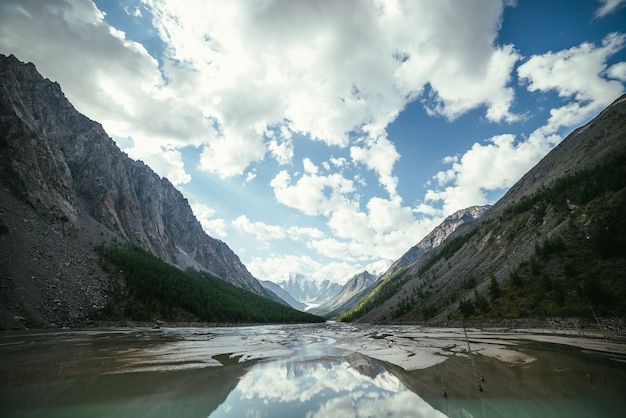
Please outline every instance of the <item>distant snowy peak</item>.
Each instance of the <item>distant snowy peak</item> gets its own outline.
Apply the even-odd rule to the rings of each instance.
[[[287,280],[283,281],[277,283],[280,287],[290,294],[294,299],[302,303],[316,305],[322,304],[332,298],[335,294],[341,290],[341,285],[328,280],[318,281],[307,277],[300,273],[290,273]]]
[[[279,285],[270,281],[260,281],[261,285],[266,289],[271,291],[292,307],[299,310],[304,311],[306,307],[306,304],[298,301],[291,296],[291,294],[286,291]]]

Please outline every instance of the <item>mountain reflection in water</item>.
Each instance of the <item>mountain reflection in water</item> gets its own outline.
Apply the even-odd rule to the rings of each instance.
[[[311,325],[282,325],[223,328],[129,328],[0,332],[0,417],[212,417],[468,417],[623,417],[626,410],[626,340],[622,337],[564,332],[559,335],[543,330],[519,330],[439,329],[414,326],[377,326],[331,323]]]
[[[232,417],[377,417],[446,417],[442,413],[436,410],[425,401],[405,387],[398,379],[380,364],[358,353],[352,353],[346,356],[329,357],[320,359],[311,359],[275,361],[258,364],[243,378],[223,403],[210,416],[211,418]]]

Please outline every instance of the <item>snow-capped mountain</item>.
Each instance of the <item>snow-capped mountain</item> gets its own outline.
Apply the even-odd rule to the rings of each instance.
[[[291,273],[288,279],[277,283],[283,289],[291,295],[295,299],[300,302],[310,305],[320,305],[332,298],[335,294],[341,290],[342,286],[329,280],[317,281],[307,277],[300,273]]]

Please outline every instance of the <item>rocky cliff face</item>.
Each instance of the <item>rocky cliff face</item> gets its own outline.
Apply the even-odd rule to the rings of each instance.
[[[40,219],[64,237],[95,243],[113,238],[127,240],[182,268],[191,267],[207,270],[236,285],[262,295],[270,295],[249,272],[236,255],[226,244],[207,235],[193,214],[188,202],[167,179],[161,178],[142,162],[132,160],[117,147],[100,125],[77,112],[64,96],[59,85],[41,77],[33,64],[23,64],[15,57],[0,56],[0,184],[13,195],[33,209]]]
[[[437,247],[448,237],[462,225],[469,223],[478,219],[484,215],[490,207],[489,204],[484,206],[474,206],[460,210],[447,217],[443,222],[436,227],[417,244],[410,249],[397,260],[390,267],[380,279],[383,280],[391,275],[401,268],[410,265],[427,252]]]

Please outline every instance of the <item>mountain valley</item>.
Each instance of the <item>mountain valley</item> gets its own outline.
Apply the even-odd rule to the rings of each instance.
[[[103,307],[111,286],[94,249],[98,245],[115,242],[128,242],[183,270],[190,268],[213,275],[235,286],[285,305],[284,301],[263,287],[226,244],[207,235],[194,215],[186,199],[167,179],[161,178],[142,162],[133,160],[121,151],[98,124],[77,112],[65,97],[59,85],[41,77],[33,64],[24,64],[13,56],[0,56],[0,183],[3,198],[0,202],[0,254],[3,260],[0,269],[3,290],[0,309],[3,327],[79,325],[86,322]]]
[[[574,131],[528,172],[494,206],[475,206],[455,212],[390,266],[385,261],[350,278],[343,286],[329,280],[317,281],[296,273],[279,283],[256,280],[226,243],[206,235],[185,198],[167,179],[161,178],[142,162],[133,160],[121,151],[99,124],[78,113],[66,99],[58,84],[42,78],[32,64],[21,63],[17,58],[1,56],[0,61],[0,258],[0,329],[94,325],[95,321],[157,320],[222,322],[226,323],[316,321],[322,317],[368,323],[419,323],[442,325],[455,321],[539,317],[623,317],[626,313],[626,225],[623,210],[626,204],[626,96],[621,97],[586,125]],[[143,276],[134,270],[132,259],[156,270]],[[231,306],[240,304],[243,310],[230,310]],[[230,301],[218,309],[219,300]]]

